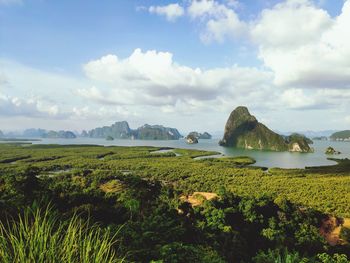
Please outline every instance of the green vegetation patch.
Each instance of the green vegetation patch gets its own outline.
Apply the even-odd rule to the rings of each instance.
[[[29,156],[12,164],[7,162],[0,163],[0,221],[2,225],[0,236],[0,262],[16,262],[13,251],[18,251],[31,262],[41,262],[40,250],[51,263],[51,251],[56,250],[56,262],[116,262],[125,257],[125,262],[281,262],[291,258],[305,262],[346,262],[350,249],[348,243],[331,247],[320,233],[320,227],[328,214],[341,217],[350,217],[350,169],[349,160],[339,160],[337,165],[304,169],[270,169],[265,172],[262,168],[251,166],[254,162],[249,156],[196,160],[197,156],[209,156],[218,153],[197,150],[173,149],[182,156],[152,153],[162,148],[147,147],[57,146],[53,145],[35,146],[5,145],[0,150],[0,160]],[[46,213],[47,202],[51,204],[56,212],[50,239],[46,236],[46,216],[36,219],[31,213],[26,223],[22,213],[38,200],[42,202],[39,210]],[[111,254],[104,254],[106,261],[94,256],[88,261],[83,258],[85,240],[93,255],[99,255],[97,249],[91,242],[95,242],[101,247],[110,247]],[[220,198],[206,198],[197,207],[185,202],[196,192],[216,195]],[[82,234],[75,239],[59,229],[67,229],[72,220]],[[45,240],[51,240],[46,244],[31,232],[35,221],[35,229],[43,229],[41,236]],[[82,253],[67,261],[61,254],[73,255],[81,244]],[[39,252],[30,256],[21,247],[35,248],[34,240]],[[21,227],[21,222],[29,224],[25,228],[28,233],[16,232]],[[69,237],[74,244],[70,247],[63,242]],[[342,238],[348,237],[347,230],[343,230]],[[33,240],[19,239],[33,235]],[[91,225],[87,226],[82,223],[91,221]],[[98,243],[95,237],[106,243]],[[66,253],[66,248],[72,250]]]

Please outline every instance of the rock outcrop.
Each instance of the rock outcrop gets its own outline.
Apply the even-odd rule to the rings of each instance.
[[[311,152],[313,151],[311,147],[308,145],[313,143],[312,140],[311,140],[303,135],[296,133],[294,133],[289,136],[287,136],[285,137],[285,141],[288,145],[288,150],[292,152]]]
[[[186,142],[189,144],[194,144],[198,143],[198,138],[192,134],[189,134],[186,138]]]
[[[91,130],[87,133],[88,137],[95,138],[106,138],[109,136],[115,139],[131,139],[152,140],[176,140],[182,137],[178,130],[174,128],[166,127],[159,125],[150,125],[146,124],[134,130],[130,128],[128,122],[123,121],[121,122],[117,122],[110,126],[106,126],[98,128]]]
[[[145,124],[137,129],[137,130],[133,131],[133,134],[135,139],[148,140],[177,140],[182,137],[180,133],[179,133],[177,129],[168,127],[165,127],[161,125],[151,125]]]
[[[297,134],[293,134],[290,136],[284,137],[274,132],[258,121],[255,117],[251,115],[246,107],[239,106],[230,115],[225,126],[224,137],[219,143],[220,145],[224,146],[241,148],[262,150],[281,151],[306,152],[311,152],[312,150],[309,146],[305,137]]]
[[[194,131],[192,132],[191,132],[187,135],[190,136],[190,135],[196,137],[198,139],[210,139],[213,137],[207,132],[201,133]]]
[[[95,138],[106,138],[110,136],[116,139],[125,139],[130,138],[132,134],[128,122],[124,121],[120,121],[122,122],[117,122],[110,126],[106,126],[93,129],[88,132],[88,137]]]
[[[325,152],[325,154],[330,155],[342,154],[340,153],[342,152],[337,151],[332,147],[328,147]]]

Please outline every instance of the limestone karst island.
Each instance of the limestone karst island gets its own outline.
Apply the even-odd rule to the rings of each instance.
[[[223,139],[219,143],[223,146],[235,147],[249,149],[279,151],[302,152],[313,152],[308,143],[308,139],[304,136],[295,133],[288,136],[283,136],[276,133],[271,130],[263,124],[257,121],[255,117],[251,115],[246,107],[240,106],[235,109],[230,115],[226,123]]]

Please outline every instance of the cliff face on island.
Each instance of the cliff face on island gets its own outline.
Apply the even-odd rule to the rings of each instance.
[[[150,125],[146,124],[134,130],[130,128],[128,122],[124,121],[121,122],[117,122],[110,126],[106,126],[98,128],[93,129],[88,132],[84,132],[84,137],[99,138],[104,138],[111,137],[115,139],[130,139],[153,140],[176,140],[182,137],[178,130],[174,128],[166,127],[159,125]]]
[[[230,114],[225,127],[224,136],[219,145],[225,146],[249,149],[280,151],[311,152],[311,149],[307,142],[305,137],[293,135],[284,137],[274,132],[258,121],[255,117],[251,115],[246,107],[239,106]]]

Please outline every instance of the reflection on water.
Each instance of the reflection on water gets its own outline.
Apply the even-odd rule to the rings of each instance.
[[[342,153],[342,154],[334,156],[336,158],[350,158],[350,142],[315,141],[312,146],[316,152],[312,153],[301,153],[279,152],[264,151],[248,150],[224,147],[218,145],[218,139],[204,140],[199,140],[199,144],[187,144],[184,139],[166,141],[144,140],[118,140],[108,141],[104,139],[86,138],[78,138],[74,139],[44,139],[41,141],[34,141],[33,144],[91,144],[109,146],[147,146],[164,147],[181,148],[214,151],[220,152],[228,156],[239,156],[243,155],[252,157],[257,161],[255,165],[269,167],[294,168],[303,168],[306,166],[315,166],[336,164],[335,162],[327,160],[327,157],[333,157],[325,155],[324,153],[327,147],[331,146]]]

